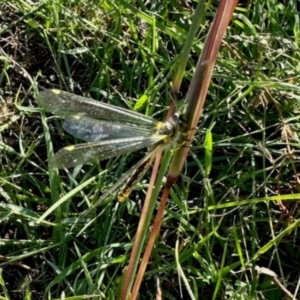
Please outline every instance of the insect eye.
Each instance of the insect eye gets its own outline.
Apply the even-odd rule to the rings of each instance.
[[[178,123],[180,127],[185,127],[187,125],[186,122],[186,121],[183,117],[183,115],[179,115],[178,118]]]
[[[172,118],[174,118],[172,119],[176,122],[180,121],[180,114],[178,113],[174,113]]]

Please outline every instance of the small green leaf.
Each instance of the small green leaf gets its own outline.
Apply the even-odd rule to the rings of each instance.
[[[134,110],[138,111],[139,110],[143,107],[148,100],[148,95],[144,94],[138,99],[138,100],[135,105],[134,108]]]
[[[210,129],[209,128],[206,132],[204,147],[205,149],[205,167],[206,175],[207,177],[210,173],[212,166],[212,149],[213,145],[212,134]]]

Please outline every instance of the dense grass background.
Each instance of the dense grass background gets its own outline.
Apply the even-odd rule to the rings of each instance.
[[[85,220],[76,221],[79,214],[139,158],[144,153],[135,153],[99,164],[59,172],[60,176],[48,168],[47,157],[63,146],[79,142],[61,130],[61,120],[50,115],[42,119],[33,97],[35,83],[42,87],[57,88],[88,96],[162,119],[170,101],[170,84],[190,25],[195,3],[174,1],[147,2],[55,1],[25,2],[15,0],[8,2],[0,1],[0,89],[0,159],[1,238],[0,283],[1,299],[39,299],[48,298],[83,299],[85,295],[95,295],[95,299],[116,299],[122,271],[127,264],[139,217],[139,199],[143,200],[148,176],[136,187],[136,191],[124,205],[112,201],[97,210],[98,219],[77,236],[86,224]],[[299,226],[299,123],[299,4],[295,1],[274,1],[241,3],[227,32],[214,73],[201,122],[182,175],[172,192],[163,223],[140,293],[140,299],[154,299],[159,290],[165,299],[193,298],[200,299],[282,299],[289,294],[300,298],[299,286],[300,260],[298,224]],[[207,33],[217,8],[217,1],[207,2],[207,13],[200,26],[188,64],[179,98],[184,99]],[[214,144],[212,172],[208,178],[203,175],[205,161],[203,145],[206,130],[212,126]],[[59,200],[62,204],[41,223],[37,223],[38,217]]]

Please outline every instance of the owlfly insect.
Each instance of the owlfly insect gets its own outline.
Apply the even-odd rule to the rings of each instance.
[[[118,200],[123,201],[128,197],[133,187],[140,179],[151,164],[154,158],[156,153],[176,144],[179,133],[183,127],[184,123],[179,113],[175,113],[171,118],[164,122],[160,122],[150,117],[125,109],[80,96],[58,90],[44,90],[38,95],[36,100],[39,106],[45,110],[64,118],[63,128],[69,133],[75,137],[87,142],[82,144],[74,145],[65,147],[58,151],[50,160],[50,166],[57,168],[68,168],[103,160],[135,151],[147,147],[148,151],[144,157],[139,161],[116,182],[112,187],[107,190],[93,206],[94,207],[100,202],[106,198],[122,184],[125,182],[124,186],[120,191],[118,195]]]

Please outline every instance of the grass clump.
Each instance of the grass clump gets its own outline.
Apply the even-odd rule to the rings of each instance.
[[[36,83],[45,88],[59,88],[143,113],[162,119],[169,103],[170,82],[190,24],[193,8],[184,3],[166,1],[159,3],[135,2],[134,6],[126,2],[38,2],[34,3],[13,1],[1,4],[0,138],[1,256],[1,296],[7,299],[48,299],[77,297],[81,299],[88,295],[106,299],[117,299],[118,289],[123,268],[127,264],[139,217],[138,203],[133,198],[143,199],[147,178],[136,187],[136,193],[124,205],[111,201],[97,210],[98,218],[79,235],[85,225],[84,220],[77,222],[78,215],[123,173],[143,153],[134,153],[125,158],[121,158],[60,172],[60,177],[48,168],[47,158],[63,146],[76,143],[75,139],[62,131],[60,119],[49,115],[42,118],[32,96]],[[155,299],[156,292],[160,289],[165,299],[188,298],[191,294],[197,299],[281,299],[285,296],[299,298],[298,206],[299,190],[298,161],[299,133],[299,19],[295,3],[283,4],[275,1],[270,8],[265,1],[257,1],[249,6],[240,6],[236,12],[221,49],[200,124],[181,178],[172,191],[159,237],[140,294],[140,299]],[[184,98],[216,7],[214,1],[207,9],[207,17],[199,29],[184,79],[180,97]],[[205,162],[204,140],[207,128],[211,128],[213,141],[213,164],[210,176],[204,176]],[[61,204],[43,222],[37,222],[41,214],[56,203]]]

